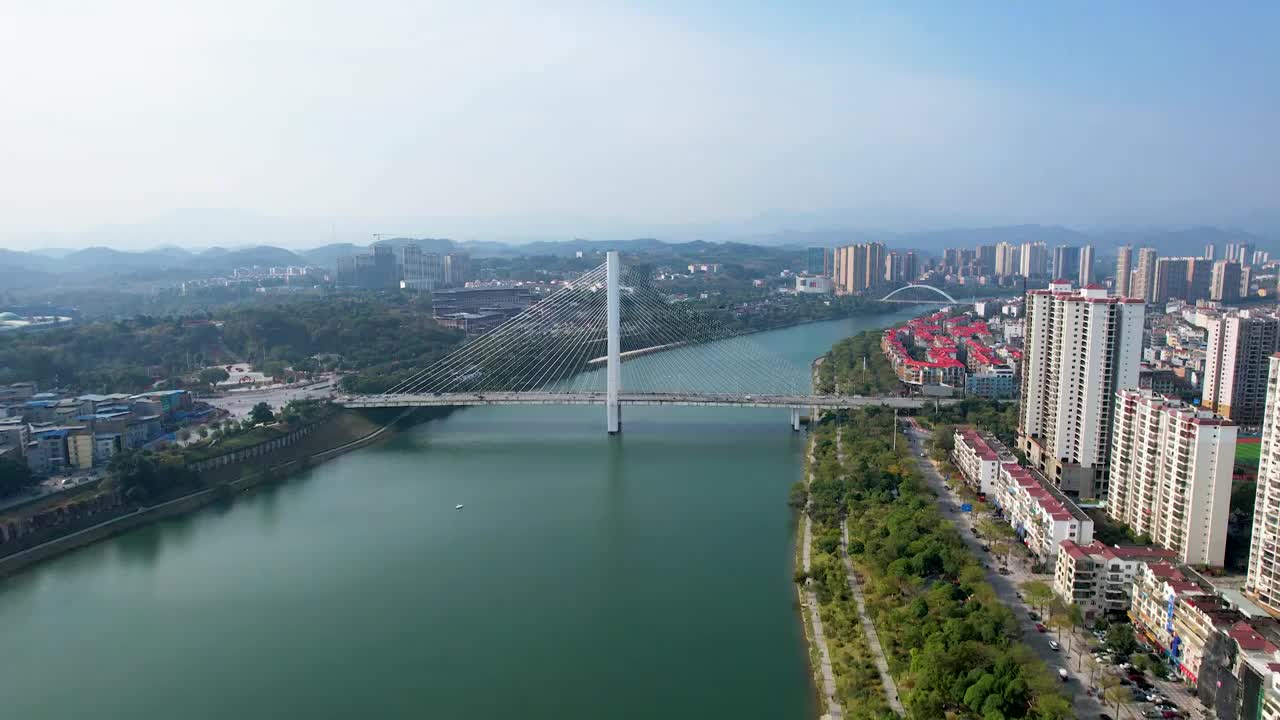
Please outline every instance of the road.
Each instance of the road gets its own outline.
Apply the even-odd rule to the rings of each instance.
[[[986,578],[1003,604],[1012,609],[1028,645],[1046,664],[1056,676],[1058,668],[1065,668],[1072,680],[1064,685],[1064,690],[1070,695],[1076,718],[1095,718],[1104,711],[1097,699],[1087,695],[1088,674],[1079,672],[1078,668],[1082,667],[1080,653],[1087,653],[1087,644],[1074,642],[1070,655],[1064,642],[1061,651],[1053,651],[1049,645],[1052,634],[1037,632],[1025,606],[1019,598],[1017,585],[1023,577],[1021,570],[1007,576],[997,573],[994,562],[984,562]],[[962,501],[947,485],[932,463],[921,457],[928,434],[911,423],[906,423],[906,433],[913,456],[924,478],[940,499],[942,517],[954,523],[975,556],[982,558],[989,553],[982,551],[982,544],[972,532],[976,519],[972,513],[963,513],[957,509]]]
[[[239,420],[248,417],[252,407],[260,402],[265,402],[274,409],[278,409],[292,400],[326,398],[331,397],[335,387],[336,379],[326,379],[310,385],[290,387],[274,387],[229,393],[224,397],[202,398],[211,405],[228,411],[233,419]]]

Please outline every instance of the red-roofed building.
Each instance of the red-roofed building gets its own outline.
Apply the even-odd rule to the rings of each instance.
[[[985,494],[995,493],[1000,463],[1017,461],[1003,444],[990,434],[971,428],[957,428],[954,432],[954,448],[952,452],[952,458],[957,468],[961,470],[967,482],[975,491]]]
[[[1054,592],[1065,602],[1078,604],[1087,619],[1105,613],[1129,610],[1134,579],[1139,567],[1146,562],[1172,559],[1176,553],[1163,549],[1135,546],[1109,546],[1096,541],[1083,545],[1070,540],[1060,542],[1060,551],[1055,565]]]
[[[1021,466],[1014,462],[1002,462],[999,468],[995,490],[990,498],[1003,512],[1007,521],[1027,547],[1042,561],[1048,561],[1057,555],[1062,541],[1069,540],[1079,544],[1092,543],[1094,523],[1077,505],[1050,484],[1038,472]]]
[[[1133,578],[1129,616],[1139,634],[1144,636],[1163,652],[1169,652],[1174,645],[1175,637],[1173,629],[1174,617],[1181,598],[1208,597],[1216,594],[1212,586],[1192,570],[1162,560],[1144,562],[1139,565]]]

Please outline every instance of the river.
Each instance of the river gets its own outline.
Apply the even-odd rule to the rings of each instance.
[[[0,693],[8,716],[26,718],[497,718],[725,718],[811,719],[815,708],[791,576],[795,524],[785,505],[788,488],[799,477],[804,435],[791,432],[785,409],[625,408],[622,435],[605,435],[603,408],[470,408],[415,428],[384,445],[355,452],[269,489],[193,515],[136,530],[42,564],[0,584]],[[837,339],[916,314],[911,307],[897,313],[806,325],[755,335],[752,340],[791,360],[799,374]]]

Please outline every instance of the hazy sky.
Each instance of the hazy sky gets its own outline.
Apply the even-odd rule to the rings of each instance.
[[[13,246],[36,232],[74,232],[105,223],[134,223],[180,208],[231,208],[287,218],[448,218],[445,230],[504,217],[572,226],[574,222],[710,223],[815,212],[841,218],[910,216],[980,222],[1220,222],[1251,215],[1280,216],[1280,3],[1071,2],[1067,3],[539,2],[82,2],[0,0],[0,235]]]

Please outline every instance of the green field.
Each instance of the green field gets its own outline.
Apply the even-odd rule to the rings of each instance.
[[[1250,443],[1237,443],[1236,447],[1235,458],[1236,464],[1253,466],[1257,466],[1259,461],[1261,446],[1257,441]]]

